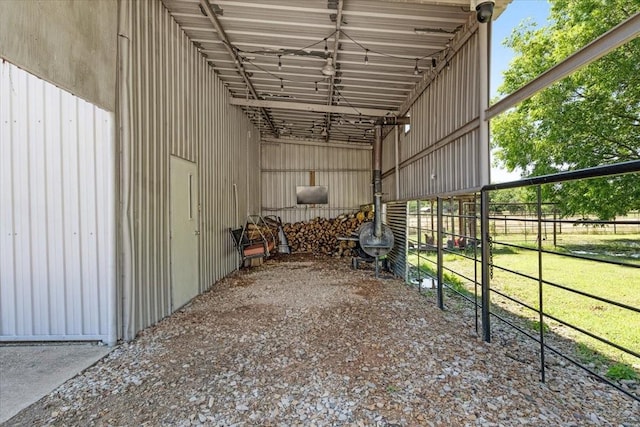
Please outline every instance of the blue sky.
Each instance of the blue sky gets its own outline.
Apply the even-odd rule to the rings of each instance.
[[[550,10],[550,6],[547,0],[513,0],[504,11],[492,25],[491,68],[491,96],[493,97],[496,93],[497,87],[502,83],[502,72],[508,68],[509,63],[513,56],[513,52],[502,45],[503,41],[511,34],[513,29],[520,23],[525,20],[529,19],[541,26],[545,26]]]
[[[497,94],[497,89],[503,79],[502,74],[508,67],[514,53],[509,49],[503,46],[503,42],[512,32],[515,27],[523,21],[529,19],[541,26],[545,26],[550,10],[550,6],[547,0],[513,0],[505,10],[492,25],[491,68],[490,95],[493,99]],[[492,167],[491,176],[491,182],[502,182],[516,180],[520,177],[519,173],[511,173]]]

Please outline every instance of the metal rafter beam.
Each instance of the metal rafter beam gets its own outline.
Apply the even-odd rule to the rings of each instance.
[[[306,111],[354,115],[360,115],[368,117],[381,117],[391,115],[395,115],[395,110],[368,108],[360,108],[354,109],[354,107],[294,102],[282,101],[259,100],[240,98],[231,98],[230,104],[233,105],[248,107],[269,108],[289,110]]]
[[[257,100],[259,97],[252,83],[241,64],[236,52],[231,47],[230,41],[219,21],[208,0],[200,0],[200,4],[207,15],[207,16],[217,32],[218,36],[233,59],[236,68],[242,77],[252,96]],[[276,137],[278,133],[271,119],[267,110],[261,107],[261,112],[266,122],[269,126]]]
[[[337,5],[336,26],[336,31],[334,39],[334,45],[332,57],[332,61],[337,73],[337,59],[341,33],[342,13],[344,4],[344,0],[339,0]],[[333,97],[335,89],[335,74],[330,77],[327,102],[330,107],[333,103]],[[326,137],[326,141],[328,142],[330,138],[331,112],[328,112],[325,120],[325,127],[327,132]]]
[[[580,68],[593,62],[620,46],[634,39],[640,35],[640,12],[636,14],[612,29],[566,59],[548,70],[516,91],[497,102],[487,110],[487,119],[490,119],[514,106],[569,75]]]

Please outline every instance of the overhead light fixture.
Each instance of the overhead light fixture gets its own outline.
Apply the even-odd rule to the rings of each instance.
[[[324,38],[324,51],[325,55],[328,54],[328,49],[327,38]]]
[[[437,64],[436,62],[436,58],[432,58],[431,61],[432,68],[435,69]]]
[[[327,128],[325,127],[323,127],[321,134],[321,136],[326,137],[328,135]]]
[[[283,55],[278,55],[278,70],[281,70],[282,69],[281,56]]]
[[[418,58],[415,59],[414,75],[418,75],[420,71],[419,72],[418,63]]]
[[[318,92],[318,83],[317,81],[313,83],[315,83],[315,92]]]
[[[365,53],[364,62],[365,65],[368,65],[369,60],[368,57],[368,53],[369,49],[365,49]]]
[[[281,77],[280,80],[280,91],[284,91],[283,79]]]
[[[336,69],[333,64],[332,62],[332,58],[328,56],[326,64],[322,67],[322,74],[326,76],[334,76],[336,73]]]

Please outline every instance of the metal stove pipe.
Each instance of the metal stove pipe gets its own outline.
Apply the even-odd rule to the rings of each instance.
[[[378,257],[387,255],[392,249],[394,244],[394,239],[393,232],[390,227],[382,223],[382,127],[385,123],[381,119],[375,126],[375,136],[372,153],[373,178],[374,214],[374,221],[363,224],[360,228],[359,233],[359,241],[361,249],[369,256],[378,258]]]
[[[383,234],[382,219],[382,139],[382,124],[375,124],[375,139],[373,145],[373,180],[374,212],[374,236],[377,238],[381,238]]]

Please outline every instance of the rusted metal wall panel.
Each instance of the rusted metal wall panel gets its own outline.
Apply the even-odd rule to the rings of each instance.
[[[0,66],[0,162],[0,341],[100,340],[113,344],[116,340],[116,281],[115,140],[113,115],[4,61]]]
[[[281,143],[273,142],[263,142],[261,150],[262,200],[262,214],[267,215],[278,215],[285,222],[306,221],[316,217],[330,218],[356,210],[363,204],[372,203],[371,174],[371,150],[369,145],[359,146],[325,146],[317,144],[300,144],[290,141]],[[325,205],[296,205],[296,186],[313,185],[328,186],[329,203]]]
[[[199,171],[200,213],[200,289],[204,290],[237,267],[237,259],[228,229],[243,221],[247,212],[259,210],[259,173],[259,153],[258,134],[240,109],[229,105],[228,92],[206,61],[159,1],[141,0],[134,2],[122,1],[121,30],[127,38],[127,63],[120,83],[128,87],[129,111],[120,119],[128,125],[130,139],[122,141],[123,154],[123,257],[131,264],[123,265],[124,277],[122,285],[124,300],[122,329],[125,340],[133,338],[138,331],[156,322],[170,313],[171,307],[169,212],[169,158],[174,155],[196,163]]]

